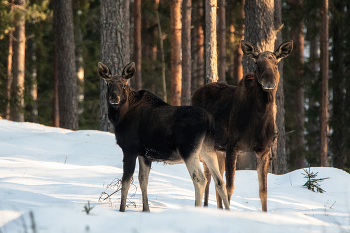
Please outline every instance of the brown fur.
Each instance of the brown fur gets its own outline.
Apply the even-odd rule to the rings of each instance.
[[[254,73],[246,74],[236,87],[220,83],[210,83],[197,90],[192,97],[192,105],[203,108],[212,114],[215,120],[215,136],[216,150],[226,151],[225,165],[226,175],[226,185],[229,201],[234,191],[234,179],[236,167],[237,156],[239,151],[256,152],[257,160],[257,168],[259,183],[259,194],[261,201],[263,211],[267,211],[267,175],[270,156],[269,155],[272,144],[274,139],[277,135],[277,129],[275,126],[276,110],[275,97],[279,80],[279,74],[277,65],[279,60],[289,55],[292,49],[292,42],[287,42],[283,44],[277,49],[275,53],[269,52],[258,53],[255,47],[248,42],[242,42],[242,49],[245,54],[256,61],[257,67]],[[208,194],[206,190],[205,197],[205,205],[207,205]],[[222,207],[221,200],[218,200],[218,208]],[[210,179],[210,174],[205,168],[205,173],[208,180],[208,172]]]

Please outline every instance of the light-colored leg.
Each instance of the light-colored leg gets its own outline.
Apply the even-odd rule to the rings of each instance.
[[[206,177],[207,183],[205,188],[204,197],[204,206],[206,207],[208,206],[209,194],[209,188],[211,180],[211,175],[210,171],[208,167],[204,161],[202,161],[204,169],[205,179]]]
[[[225,170],[225,152],[220,151],[216,151],[218,162],[220,174],[221,177],[223,177],[223,174]],[[217,204],[217,208],[223,209],[222,200],[220,196],[220,195],[216,189],[216,196]]]
[[[269,165],[270,153],[269,155],[270,150],[269,148],[262,151],[263,152],[258,152],[256,153],[257,159],[257,171],[259,183],[259,195],[261,202],[262,207],[262,211],[267,211],[267,177]]]
[[[185,161],[188,171],[192,179],[194,185],[195,191],[195,206],[201,206],[202,202],[203,195],[206,184],[206,179],[204,175],[200,166],[199,159],[199,155],[198,153],[194,153]]]
[[[230,209],[226,190],[225,184],[220,174],[217,156],[214,150],[214,148],[213,144],[207,141],[207,143],[204,143],[202,147],[201,154],[201,155],[203,159],[206,163],[209,169],[214,180],[216,189],[222,199],[224,203],[225,209],[228,210]]]
[[[121,199],[120,210],[121,212],[125,212],[126,202],[127,196],[131,181],[135,168],[136,160],[136,156],[130,155],[128,155],[124,153],[123,164],[123,175],[122,180]]]
[[[141,156],[138,157],[139,163],[139,172],[138,177],[142,193],[143,207],[143,211],[147,211],[148,212],[150,211],[149,208],[147,190],[149,174],[151,166],[151,162],[143,157]]]

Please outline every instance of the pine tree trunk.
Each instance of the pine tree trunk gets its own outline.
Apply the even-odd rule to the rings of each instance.
[[[191,103],[191,6],[191,0],[183,0],[182,5],[182,87],[181,94],[182,96],[181,101],[181,105],[184,106],[189,106]]]
[[[15,26],[14,36],[16,39],[13,44],[13,72],[12,91],[14,103],[14,108],[12,108],[13,112],[11,111],[12,116],[12,120],[20,122],[24,122],[24,97],[25,65],[25,45],[26,41],[25,30],[25,15],[23,11],[21,11],[18,21],[19,23]],[[24,8],[25,4],[25,0],[18,0],[14,3]]]
[[[336,0],[332,2],[337,13],[333,15],[332,21],[331,28],[333,44],[332,49],[333,59],[331,63],[331,67],[333,75],[333,77],[331,80],[333,88],[332,115],[332,123],[333,132],[331,138],[331,145],[333,156],[333,166],[337,168],[344,169],[345,156],[344,155],[344,137],[346,129],[344,129],[345,122],[344,121],[345,110],[344,109],[344,101],[345,97],[344,92],[345,81],[344,70],[345,70],[344,63],[344,55],[345,47],[344,49],[345,37],[345,22],[344,18],[345,12],[345,5],[344,1],[340,0]]]
[[[38,118],[37,99],[37,74],[36,53],[36,49],[35,34],[34,37],[27,42],[27,51],[28,51],[33,63],[32,67],[29,68],[31,72],[30,71],[31,75],[29,77],[29,81],[27,86],[29,90],[30,101],[26,104],[27,116],[27,121],[32,122],[38,122]]]
[[[276,95],[277,114],[276,115],[276,124],[278,131],[279,135],[277,139],[276,139],[272,148],[272,172],[275,174],[283,174],[287,172],[287,162],[285,146],[285,126],[284,117],[285,113],[284,104],[283,78],[283,60],[281,60],[278,66],[280,78]],[[274,24],[275,28],[279,28],[282,23],[281,0],[274,0],[275,9],[275,13]],[[280,30],[276,36],[275,47],[275,51],[280,44],[282,44],[282,31]]]
[[[225,0],[219,0],[218,3],[218,16],[219,20],[218,27],[218,46],[219,53],[218,74],[218,82],[226,83],[226,73],[225,75],[226,67],[226,33],[225,12]]]
[[[121,74],[124,67],[127,63],[125,55],[125,51],[126,45],[124,25],[125,20],[124,13],[124,0],[106,0],[101,2],[101,7],[100,5],[101,13],[100,19],[101,31],[101,61],[108,66],[111,70],[111,74]],[[107,131],[114,131],[112,124],[108,121],[108,112],[106,98],[106,92],[107,88],[105,82],[101,78],[100,85],[101,90],[100,97],[100,130]],[[136,70],[136,74],[140,72],[140,70]]]
[[[134,51],[133,49],[134,55],[134,59],[136,71],[134,79],[135,86],[134,87],[135,90],[141,90],[142,88],[142,81],[141,62],[142,56],[141,35],[141,26],[142,28],[141,21],[141,0],[135,0],[134,3]]]
[[[198,28],[197,22],[198,18],[197,14],[198,10],[197,11],[198,5],[195,1],[193,4],[192,10],[193,8],[192,15],[192,21],[191,25],[196,25],[191,30],[191,59],[192,57],[191,66],[192,66],[191,73],[191,96],[198,88],[198,84],[196,74],[197,76],[197,66],[198,60],[197,35],[198,37],[197,30],[197,26]]]
[[[244,34],[245,40],[251,42],[260,52],[265,51],[274,51],[275,41],[275,36],[276,36],[274,24],[274,0],[263,0],[259,1],[255,0],[245,0],[245,23]],[[255,64],[253,60],[247,58],[245,55],[243,58],[243,72],[244,74],[255,71]]]
[[[206,73],[206,83],[214,82],[218,82],[218,70],[217,47],[217,29],[216,25],[217,13],[217,0],[205,0],[205,39]]]
[[[55,127],[59,127],[59,108],[58,85],[56,60],[56,56],[54,53],[54,60],[53,69],[54,75],[53,73],[54,89],[53,107],[52,114],[52,121],[53,119],[52,125]]]
[[[204,36],[204,28],[203,24],[204,20],[203,21],[204,16],[203,12],[204,10],[203,1],[199,0],[198,2],[197,15],[199,24],[197,30],[197,69],[196,76],[198,88],[204,85]]]
[[[126,64],[130,63],[130,58],[131,54],[130,47],[130,0],[124,0],[124,30],[125,48],[125,60]]]
[[[322,35],[321,33],[322,41],[322,47],[321,45],[322,53],[322,94],[321,109],[321,140],[320,144],[321,148],[321,166],[325,167],[329,167],[328,157],[327,152],[328,154],[328,133],[329,129],[328,120],[328,109],[329,111],[328,102],[329,95],[328,92],[328,83],[329,61],[329,55],[328,50],[329,46],[328,27],[328,0],[323,0],[322,29]]]
[[[13,30],[9,30],[8,37],[8,52],[7,71],[7,86],[6,91],[7,103],[5,119],[10,120],[11,116],[11,107],[10,103],[11,97],[11,92],[12,78],[13,80],[12,73],[12,67],[13,47]],[[10,7],[10,12],[13,12],[14,8],[14,0],[11,0],[10,2],[11,6]]]
[[[170,14],[171,20],[171,105],[176,106],[181,106],[181,96],[182,78],[181,55],[181,0],[171,0],[171,10]]]
[[[157,58],[157,43],[158,37],[159,39],[158,32],[157,21],[155,17],[152,17],[152,29],[153,27],[152,35],[152,39],[151,56],[152,66],[152,70],[155,70],[155,65]],[[153,8],[155,12],[158,11],[159,5],[159,0],[152,0],[152,2]]]
[[[240,34],[240,40],[238,44],[238,45],[234,51],[234,55],[233,64],[234,65],[233,72],[234,72],[233,75],[234,79],[236,79],[238,85],[239,81],[243,78],[243,67],[242,65],[243,53],[241,49],[241,45],[240,41],[243,40],[244,40],[244,19],[245,17],[244,12],[245,0],[241,0],[241,10],[240,12],[241,14],[239,18],[241,19],[242,24]]]
[[[313,83],[312,88],[318,91],[313,90],[311,93],[309,90],[307,98],[309,99],[308,129],[307,127],[308,136],[307,139],[306,144],[308,151],[312,153],[314,158],[317,158],[320,150],[320,144],[319,146],[320,138],[320,128],[319,123],[318,114],[314,114],[319,112],[319,96],[315,94],[319,92],[320,85],[318,80],[319,74],[319,37],[320,35],[319,30],[315,30],[315,28],[320,29],[320,23],[313,23],[308,25],[308,36],[310,39],[310,56],[309,58],[310,64],[309,68],[312,73],[311,80],[307,81]],[[316,7],[315,11],[320,11]],[[315,163],[310,166],[316,165]],[[314,31],[317,32],[310,33]]]
[[[77,87],[77,82],[75,58],[74,29],[73,21],[72,0],[53,0],[54,18],[54,26],[55,48],[57,71],[58,83],[59,105],[59,113],[60,127],[76,130],[78,129],[78,110]]]
[[[260,52],[265,51],[274,51],[275,44],[276,34],[274,23],[274,0],[263,0],[259,1],[253,0],[245,0],[244,9],[245,21],[244,32],[244,36],[245,40],[251,42]],[[253,60],[243,55],[243,72],[244,74],[252,72],[255,70],[255,64]],[[250,153],[246,154],[251,157],[249,160],[251,164],[245,166],[249,167],[255,167],[256,156],[254,156]]]
[[[294,59],[294,64],[293,62],[294,70],[293,79],[295,84],[293,96],[294,112],[294,124],[292,136],[292,147],[291,160],[293,163],[294,169],[298,169],[302,168],[306,166],[305,161],[305,139],[304,135],[305,125],[304,92],[303,81],[304,83],[303,77],[304,51],[304,36],[303,32],[304,26],[302,17],[294,13],[293,16],[294,26],[291,30],[292,38],[294,42],[294,47],[292,56]],[[302,0],[293,0],[292,4],[295,10],[300,10],[302,6]]]

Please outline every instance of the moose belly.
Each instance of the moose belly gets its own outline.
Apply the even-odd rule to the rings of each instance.
[[[154,150],[156,149],[147,148],[145,152],[145,157],[148,159],[153,162],[163,162],[169,164],[174,164],[183,163],[184,161],[181,157],[177,151],[168,152],[160,151]]]

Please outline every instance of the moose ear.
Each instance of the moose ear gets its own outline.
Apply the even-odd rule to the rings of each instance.
[[[252,58],[255,62],[259,54],[258,50],[256,49],[254,45],[247,41],[242,40],[241,43],[241,48],[243,52],[247,57]]]
[[[106,65],[101,62],[99,62],[98,65],[98,71],[101,78],[108,78],[111,74],[110,70],[107,65]]]
[[[293,42],[291,39],[290,41],[283,43],[282,43],[274,53],[278,61],[279,61],[284,58],[288,56],[292,51],[293,47]]]
[[[135,64],[136,63],[132,62],[130,63],[124,67],[122,74],[122,77],[125,79],[129,79],[134,76],[134,75],[136,71]]]

